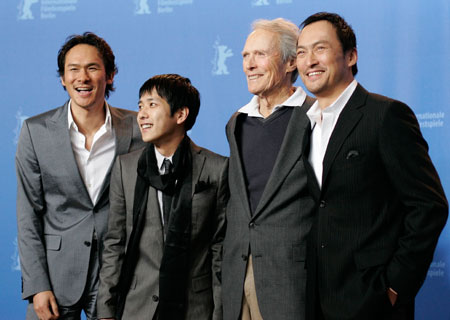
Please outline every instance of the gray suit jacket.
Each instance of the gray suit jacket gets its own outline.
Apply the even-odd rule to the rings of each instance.
[[[240,313],[248,255],[250,249],[253,259],[255,284],[259,307],[263,318],[268,319],[298,320],[304,318],[306,273],[305,266],[306,237],[310,229],[314,203],[307,190],[307,178],[302,158],[302,143],[310,127],[310,123],[305,111],[313,104],[313,99],[308,97],[301,108],[295,107],[276,161],[259,203],[253,215],[250,210],[241,158],[235,134],[235,130],[241,114],[237,112],[227,124],[227,135],[230,146],[230,161],[229,172],[230,198],[227,209],[227,227],[223,251],[222,280],[224,319],[237,320]]]
[[[224,233],[225,209],[228,198],[228,186],[227,182],[228,162],[226,158],[199,147],[191,142],[191,149],[193,165],[192,184],[192,223],[189,280],[187,288],[187,311],[185,319],[197,320],[202,319],[222,319],[220,275],[221,269],[222,243]],[[112,173],[110,195],[111,207],[104,253],[102,259],[102,268],[100,272],[100,284],[97,305],[99,318],[115,317],[117,297],[116,292],[122,264],[132,227],[134,192],[137,176],[137,164],[143,149],[132,153],[120,156],[116,162]],[[148,199],[146,221],[140,241],[139,257],[130,290],[126,298],[123,319],[153,319],[158,304],[159,284],[159,270],[163,252],[163,231],[156,189],[150,187]]]
[[[68,103],[61,107],[25,120],[21,132],[16,155],[18,241],[22,273],[22,299],[30,299],[36,293],[47,290],[53,290],[59,305],[67,306],[75,304],[82,295],[87,279],[94,228],[98,239],[99,253],[102,249],[102,244],[107,225],[109,180],[110,172],[105,178],[97,203],[92,203],[87,190],[80,175],[72,149],[67,120]],[[110,107],[113,129],[115,133],[117,155],[129,152],[143,145],[135,118],[136,112]]]

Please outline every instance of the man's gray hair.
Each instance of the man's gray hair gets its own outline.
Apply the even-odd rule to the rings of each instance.
[[[292,59],[296,60],[297,42],[300,31],[296,25],[290,21],[282,18],[278,18],[271,20],[261,19],[257,20],[252,23],[252,29],[255,30],[260,29],[275,33],[279,41],[279,47],[281,55],[282,60],[283,64]],[[292,73],[291,82],[294,83],[298,76],[298,72],[296,68]]]

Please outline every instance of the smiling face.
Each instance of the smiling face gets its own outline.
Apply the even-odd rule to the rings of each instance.
[[[151,92],[146,92],[141,95],[139,102],[139,111],[137,117],[137,121],[141,131],[143,141],[146,142],[152,143],[158,148],[163,148],[173,145],[177,145],[185,133],[184,126],[184,121],[186,120],[189,110],[187,107],[179,109],[172,116],[171,114],[170,107],[166,100],[158,95],[157,91],[153,88]]]
[[[106,74],[104,64],[101,56],[97,49],[93,46],[85,44],[78,44],[68,51],[65,57],[64,74],[61,78],[61,83],[66,89],[72,101],[71,108],[81,108],[85,109],[102,108],[104,103],[105,95],[105,89],[107,84],[112,84],[113,80],[113,76],[108,78]]]
[[[302,80],[308,90],[318,98],[321,107],[327,106],[336,100],[349,84],[353,81],[352,66],[357,62],[357,54],[356,49],[351,49],[344,53],[336,32],[333,26],[330,22],[322,20],[310,24],[304,27],[299,36],[297,50],[297,67]]]
[[[295,68],[295,64],[291,60],[283,64],[279,45],[279,41],[275,33],[262,29],[258,29],[249,34],[242,53],[243,59],[243,70],[246,76],[249,92],[255,95],[266,98],[278,93],[278,89],[286,87],[291,88],[291,73]]]

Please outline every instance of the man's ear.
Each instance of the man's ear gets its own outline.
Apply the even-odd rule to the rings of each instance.
[[[189,108],[187,107],[183,107],[179,109],[178,109],[175,114],[174,116],[176,117],[177,123],[178,124],[183,124],[186,120],[189,114]]]
[[[357,63],[358,56],[356,47],[355,49],[354,47],[353,49],[349,50],[346,55],[347,63],[348,67],[351,67]]]
[[[64,76],[60,76],[60,80],[63,87],[65,88],[66,86],[65,85]]]
[[[297,67],[296,63],[296,59],[290,59],[286,64],[286,73],[293,72]]]
[[[114,75],[114,74],[113,72],[110,76],[106,75],[106,83],[110,85],[113,83]]]

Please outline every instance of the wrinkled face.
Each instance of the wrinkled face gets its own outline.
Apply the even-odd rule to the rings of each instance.
[[[353,79],[351,68],[356,62],[357,58],[356,50],[350,50],[344,54],[343,49],[333,25],[327,21],[317,21],[304,27],[299,36],[297,48],[297,66],[301,79],[308,90],[319,98],[327,98],[336,99]]]
[[[255,95],[267,97],[276,92],[279,87],[286,85],[290,86],[290,76],[295,66],[290,67],[288,62],[283,64],[279,47],[279,42],[275,33],[261,29],[257,29],[249,35],[246,42],[242,53],[243,59],[243,70],[246,76],[249,92]]]
[[[71,107],[76,108],[78,107],[88,109],[95,107],[103,107],[104,101],[106,84],[112,84],[113,80],[113,76],[107,77],[103,61],[97,49],[93,46],[85,44],[79,44],[70,49],[65,56],[64,75],[60,77],[62,85],[66,88],[69,95],[72,100]]]
[[[179,116],[180,110],[177,110],[173,116],[171,116],[170,107],[166,100],[158,95],[156,89],[152,89],[151,93],[147,92],[142,95],[139,101],[139,111],[137,117],[137,121],[141,131],[143,141],[146,142],[152,143],[159,147],[160,146],[171,142],[174,136],[179,134],[180,127]]]

